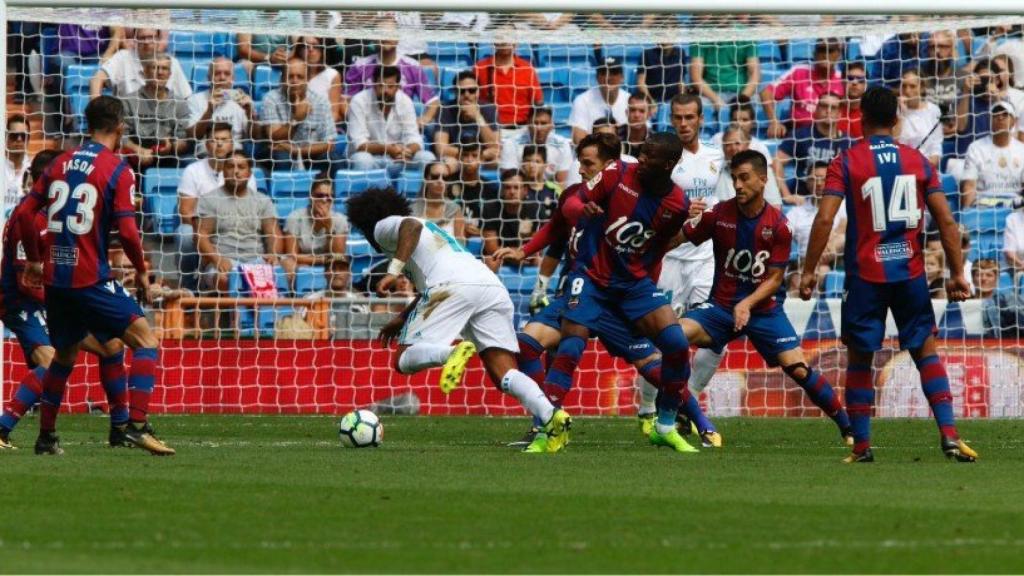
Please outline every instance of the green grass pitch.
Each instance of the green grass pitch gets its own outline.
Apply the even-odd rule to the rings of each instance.
[[[868,572],[1024,572],[1024,455],[1020,420],[966,421],[960,430],[982,454],[976,465],[953,465],[942,458],[932,421],[875,420],[876,464],[841,466],[845,452],[828,420],[722,419],[726,448],[689,457],[646,446],[633,419],[577,418],[572,444],[558,455],[523,455],[503,445],[522,434],[525,419],[384,417],[385,441],[380,449],[345,450],[338,443],[335,417],[166,416],[154,418],[161,436],[178,449],[177,457],[161,459],[137,451],[105,448],[106,420],[92,416],[61,417],[64,457],[36,457],[30,452],[37,420],[30,417],[14,435],[19,451],[0,453],[0,572],[173,573],[457,572],[462,573]]]

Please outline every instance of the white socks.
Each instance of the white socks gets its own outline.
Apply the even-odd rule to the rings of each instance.
[[[530,414],[536,417],[542,422],[546,423],[550,421],[555,409],[537,383],[524,373],[514,369],[507,372],[501,381],[501,389],[517,398]]]
[[[653,414],[657,411],[656,404],[656,400],[658,389],[644,377],[638,376],[640,383],[640,400],[638,414]]]
[[[689,388],[692,394],[698,394],[706,388],[715,372],[716,372],[724,356],[724,353],[717,353],[710,349],[700,348],[694,355],[691,364],[691,376],[689,382]]]
[[[418,343],[411,346],[404,351],[399,359],[398,366],[400,372],[404,374],[412,374],[428,368],[440,366],[444,364],[454,349],[452,345],[441,345],[426,343]]]

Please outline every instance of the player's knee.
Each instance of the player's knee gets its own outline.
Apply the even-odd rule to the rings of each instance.
[[[44,368],[48,368],[55,355],[55,349],[50,346],[38,346],[32,351],[31,355],[33,362],[38,366]]]
[[[688,342],[685,334],[681,326],[677,322],[663,328],[654,341],[656,346],[663,356],[676,355],[680,352],[688,351]]]
[[[123,354],[125,347],[124,343],[115,337],[104,344],[101,345],[107,358],[119,355],[123,358]]]
[[[783,366],[783,371],[789,375],[795,382],[805,382],[810,375],[810,369],[804,362],[799,362]]]
[[[660,354],[652,353],[652,354],[644,358],[637,360],[633,362],[634,367],[641,373],[652,363],[660,360],[661,358]]]
[[[517,336],[519,347],[519,355],[522,360],[529,361],[539,359],[544,352],[544,348],[540,342],[532,336],[521,331]]]

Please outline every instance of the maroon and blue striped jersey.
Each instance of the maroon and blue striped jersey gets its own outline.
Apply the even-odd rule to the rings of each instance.
[[[673,186],[667,195],[657,196],[645,191],[637,176],[639,165],[616,161],[584,185],[576,198],[583,203],[593,202],[602,207],[604,214],[579,221],[572,248],[576,253],[576,268],[585,270],[597,285],[604,287],[620,284],[629,284],[647,277],[657,282],[664,256],[668,250],[672,239],[680,230],[687,217],[690,201],[678,186]],[[569,206],[575,199],[571,197],[566,200],[566,208],[573,210]],[[566,214],[571,222],[574,218],[574,214]]]
[[[45,227],[47,232],[42,240],[40,254],[33,254],[39,248],[26,242],[27,258],[31,260],[41,259],[44,266],[44,285],[65,288],[87,287],[112,278],[107,253],[110,232],[117,228],[126,253],[138,270],[146,269],[134,217],[135,176],[128,164],[100,143],[90,141],[75,149],[70,150],[55,159],[35,184],[16,212],[27,210],[34,213],[45,207]]]
[[[736,198],[716,204],[711,210],[687,222],[684,228],[686,239],[694,244],[700,244],[710,239],[713,243],[715,263],[715,271],[711,297],[714,302],[731,311],[735,305],[755,291],[768,278],[767,271],[772,268],[785,269],[788,264],[792,242],[792,232],[784,214],[777,208],[766,203],[764,209],[755,217],[749,218],[741,214]],[[784,282],[776,294],[750,308],[755,313],[770,312],[783,305],[786,293]]]
[[[41,286],[29,286],[24,280],[24,272],[26,264],[26,257],[23,243],[21,239],[21,230],[11,218],[4,224],[3,235],[3,245],[2,264],[0,264],[0,313],[4,310],[6,305],[17,306],[20,301],[30,301],[41,305],[44,300],[44,292]],[[45,219],[42,213],[36,212],[36,223],[41,235],[45,234]]]
[[[829,166],[824,194],[846,198],[847,228],[844,258],[847,274],[855,274],[865,281],[878,283],[897,282],[915,278],[924,273],[923,243],[925,198],[928,194],[943,193],[936,170],[918,150],[898,143],[888,136],[871,136],[837,156]]]

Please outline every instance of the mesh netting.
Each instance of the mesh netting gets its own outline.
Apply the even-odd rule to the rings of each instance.
[[[573,143],[589,132],[612,131],[622,138],[624,155],[634,155],[652,130],[675,131],[695,153],[676,177],[690,195],[723,199],[732,193],[724,161],[746,146],[761,151],[772,161],[771,200],[782,205],[796,232],[787,283],[800,269],[826,163],[859,138],[858,99],[867,85],[883,84],[901,92],[901,140],[920,149],[934,163],[963,232],[976,297],[959,305],[947,303],[942,287],[944,261],[934,235],[929,236],[927,272],[958,413],[971,416],[1021,416],[1022,408],[1018,271],[1024,263],[1024,220],[1012,207],[1024,182],[1023,114],[1021,17],[541,14],[79,9],[9,8],[6,213],[23,193],[33,154],[79,145],[87,128],[82,111],[95,94],[115,94],[129,109],[127,136],[120,151],[136,170],[146,253],[160,287],[148,316],[161,333],[161,370],[154,410],[174,412],[338,412],[373,403],[426,413],[522,414],[518,405],[495,390],[475,362],[459,391],[445,397],[437,388],[435,370],[407,378],[391,370],[392,352],[375,341],[378,330],[414,295],[409,284],[388,300],[373,294],[385,260],[344,218],[344,199],[369,187],[392,185],[464,248],[483,258],[499,247],[522,245],[546,222],[561,191],[581,178]],[[702,397],[713,415],[818,415],[803,393],[741,340],[730,345],[723,364]],[[847,359],[837,337],[845,272],[839,228],[822,265],[821,298],[807,303],[791,296],[784,307],[813,363],[841,388]],[[587,351],[566,406],[584,414],[633,414],[635,370],[597,346]],[[897,350],[894,324],[877,359],[880,415],[928,416],[913,363]],[[539,278],[554,273],[537,259],[494,268],[516,304],[516,326],[527,323]],[[68,405],[75,410],[105,404],[94,358],[73,376]],[[703,97],[694,143],[673,118],[671,98],[689,92]],[[258,214],[222,212],[214,197],[233,182],[261,201]],[[399,67],[398,88],[385,117],[377,106],[375,71],[382,63]],[[696,258],[676,285],[697,290],[681,307],[706,298],[710,262]],[[8,392],[25,372],[23,353],[8,331],[4,383]],[[240,178],[233,149],[254,160],[251,178]],[[131,287],[130,265],[114,250],[115,271]],[[994,106],[1008,102],[1013,121]]]

